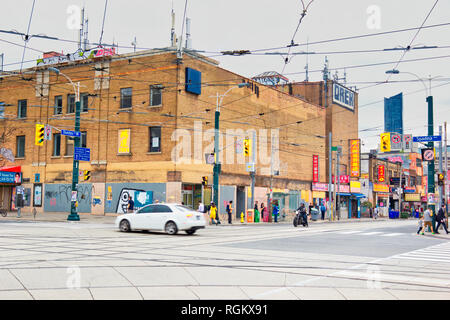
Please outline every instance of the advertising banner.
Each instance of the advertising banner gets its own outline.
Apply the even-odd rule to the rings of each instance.
[[[130,152],[130,129],[120,129],[118,132],[118,153],[121,154],[129,154]]]
[[[349,140],[350,162],[350,176],[359,178],[361,173],[360,156],[360,139],[351,139],[353,140]]]
[[[389,186],[387,185],[377,184],[373,184],[373,190],[374,192],[378,192],[389,193]]]
[[[313,155],[313,182],[318,182],[319,180],[319,156],[317,155]]]
[[[378,181],[381,182],[385,182],[386,177],[385,176],[385,165],[379,165],[378,168]]]

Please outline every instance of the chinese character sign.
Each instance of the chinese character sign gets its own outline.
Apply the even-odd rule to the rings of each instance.
[[[383,165],[379,165],[378,168],[378,181],[381,182],[385,182],[385,166]]]
[[[319,180],[319,164],[318,155],[313,155],[313,182],[318,182]]]
[[[360,140],[358,139],[353,139],[349,141],[350,145],[350,174],[351,177],[359,177],[360,175]]]

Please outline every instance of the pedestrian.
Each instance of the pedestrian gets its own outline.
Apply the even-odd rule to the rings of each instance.
[[[274,216],[274,221],[275,223],[279,222],[277,221],[279,213],[278,201],[277,200],[274,204],[273,208],[273,212],[272,213]]]
[[[132,196],[129,196],[127,211],[127,213],[130,212],[128,213],[133,213],[134,209],[134,202],[132,198]]]
[[[220,223],[218,222],[217,221],[217,209],[214,203],[215,202],[211,202],[211,205],[209,209],[210,213],[211,224],[215,224],[217,225]]]
[[[442,224],[447,234],[449,233],[447,229],[446,223],[445,218],[446,220],[445,211],[445,206],[443,203],[441,208],[440,208],[436,217],[436,220],[438,223],[435,230],[436,230],[435,233],[439,234],[439,228],[441,224]]]
[[[320,207],[321,215],[321,219],[324,220],[325,218],[326,208],[323,202],[322,203]]]
[[[266,210],[265,205],[264,207],[264,203],[261,203],[260,211],[261,215],[261,221],[263,221],[264,223],[264,218]]]
[[[424,224],[423,215],[421,214],[419,219],[418,222],[418,229],[417,234],[419,234],[421,230],[422,229]]]
[[[255,201],[254,212],[254,222],[256,223],[260,222],[260,214],[258,208],[258,201]]]
[[[367,208],[369,209],[369,212],[370,218],[373,218],[373,208],[371,207]]]
[[[231,224],[232,224],[232,201],[229,201],[228,205],[227,203],[226,211],[228,215],[228,223]]]
[[[379,210],[379,209],[377,205],[374,209],[373,214],[374,219],[377,219]]]
[[[196,211],[203,213],[204,213],[204,205],[201,201],[199,204],[198,210]]]
[[[428,208],[427,208],[424,213],[423,221],[424,221],[421,234],[424,235],[425,229],[427,227],[431,227],[432,233],[433,234],[435,234],[434,227],[432,224],[432,216],[431,218],[432,213],[430,209]]]

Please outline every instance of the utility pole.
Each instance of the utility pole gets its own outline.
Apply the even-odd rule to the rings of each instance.
[[[271,174],[270,179],[270,196],[268,210],[268,222],[272,222],[272,217],[271,210],[273,199],[273,162],[274,150],[273,146],[274,142],[274,136],[271,136],[271,166],[270,170]]]
[[[213,201],[218,207],[218,197],[219,191],[218,193],[219,181],[220,170],[219,155],[219,123],[220,113],[219,98],[219,94],[217,93],[216,107],[215,116],[215,136],[214,147],[215,159],[213,173]]]
[[[337,204],[336,208],[337,212],[337,219],[340,220],[340,158],[342,150],[342,146],[338,146],[337,157],[337,166],[336,164],[337,170],[337,174],[335,178],[336,179],[338,184],[337,192]]]
[[[403,175],[403,166],[401,162],[400,163],[400,176],[399,193],[399,213],[401,216],[402,208],[402,197],[403,191],[402,187],[403,187],[402,183]]]
[[[430,195],[430,193],[434,194],[435,192],[435,167],[434,158],[433,160],[428,162],[428,190],[427,190]],[[428,104],[428,136],[433,136],[434,132],[433,121],[433,98],[430,92],[430,96],[427,97],[426,100]],[[430,148],[434,148],[434,141],[433,143],[432,141],[428,143],[428,147]],[[431,205],[433,212],[435,212],[435,205]]]
[[[439,142],[439,173],[443,173],[443,159],[442,140],[442,126],[439,126],[439,134],[441,137],[440,141]],[[438,208],[441,208],[441,205],[446,202],[443,202],[443,194],[444,196],[443,187],[445,186],[440,185],[438,186],[439,192],[439,199],[438,204],[439,204]]]
[[[255,205],[254,188],[255,190],[255,175],[256,167],[255,163],[256,143],[255,144],[256,136],[256,131],[253,131],[252,140],[252,150],[251,154],[252,162],[251,161],[252,170],[250,171],[251,181],[251,209],[253,209]]]
[[[332,220],[332,212],[331,208],[332,198],[332,134],[330,130],[329,135],[329,180],[329,184],[328,188],[329,192],[328,201],[328,213],[330,221]]]
[[[448,175],[448,155],[447,151],[448,147],[447,142],[447,122],[444,122],[444,126],[445,142],[445,169],[444,178],[445,176],[444,185],[444,200],[445,204],[447,204],[448,194],[446,193],[447,191],[447,182],[450,177]]]
[[[337,211],[336,208],[336,194],[337,188],[336,181],[337,183],[336,179],[337,171],[337,166],[335,163],[334,174],[335,177],[334,182],[334,186],[333,203],[333,220],[335,220]],[[336,159],[337,161],[337,158]]]

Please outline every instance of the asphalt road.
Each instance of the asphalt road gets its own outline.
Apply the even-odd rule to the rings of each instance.
[[[173,237],[162,233],[135,232],[121,233],[110,223],[7,221],[3,219],[0,223],[0,299],[107,299],[300,299],[390,299],[450,299],[450,259],[450,237],[443,234],[437,236],[416,234],[416,221],[383,221],[313,224],[308,228],[295,228],[290,224],[210,226],[192,236],[181,233]]]

